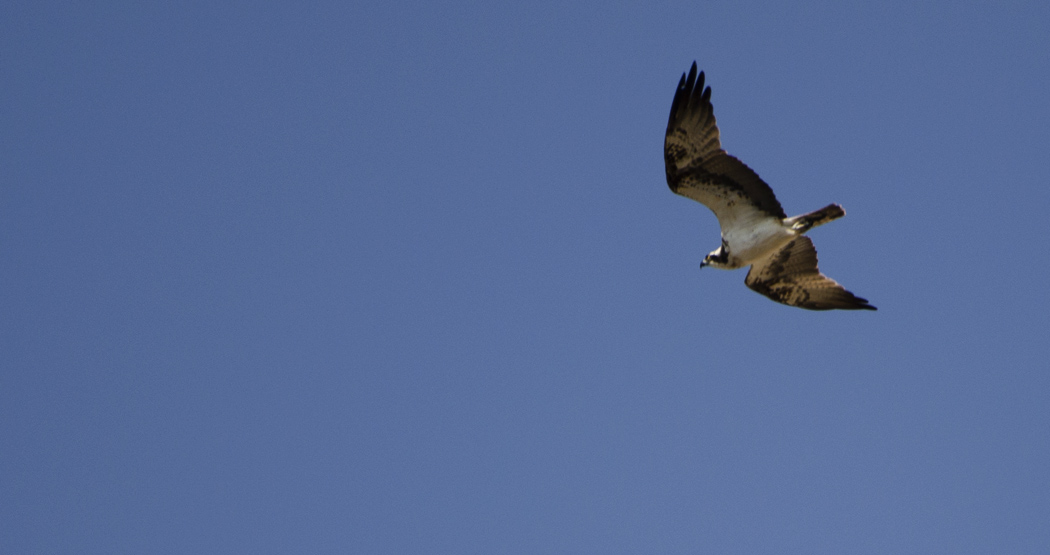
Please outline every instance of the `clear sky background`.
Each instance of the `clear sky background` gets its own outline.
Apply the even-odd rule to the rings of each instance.
[[[9,0],[0,5],[0,553],[624,553],[1047,553],[1050,542],[1050,3],[1032,2],[316,2],[60,3]],[[717,221],[706,208],[667,190],[661,145],[675,85],[694,59],[707,74],[725,147],[769,181],[789,215],[841,202],[848,216],[812,232],[824,272],[878,307],[878,312],[810,312],[776,304],[744,287],[745,271],[698,270],[700,259],[719,244]]]

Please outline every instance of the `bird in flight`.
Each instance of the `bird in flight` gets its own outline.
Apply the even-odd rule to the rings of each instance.
[[[712,89],[704,87],[704,72],[698,74],[695,61],[687,75],[683,73],[673,100],[665,140],[665,163],[667,182],[673,192],[700,202],[715,213],[721,228],[721,246],[706,256],[700,265],[724,269],[751,267],[744,281],[749,288],[779,303],[812,310],[849,309],[877,310],[868,301],[853,294],[819,271],[816,252],[811,240],[803,234],[812,228],[844,216],[845,212],[839,204],[833,204],[803,215],[787,217],[771,188],[749,167],[722,149],[710,98]]]

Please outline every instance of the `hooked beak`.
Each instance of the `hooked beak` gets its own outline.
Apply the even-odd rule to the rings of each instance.
[[[702,262],[701,260],[700,267],[701,269],[709,264],[705,261],[707,260],[703,260]]]

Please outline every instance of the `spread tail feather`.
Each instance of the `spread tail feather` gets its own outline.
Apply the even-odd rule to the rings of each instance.
[[[814,227],[824,224],[844,216],[845,212],[841,206],[833,203],[823,208],[803,215],[790,218],[786,221],[797,233],[803,233]]]

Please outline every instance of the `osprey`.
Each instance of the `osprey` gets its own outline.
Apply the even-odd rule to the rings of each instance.
[[[706,256],[700,265],[726,269],[735,269],[751,265],[744,283],[751,289],[779,303],[814,310],[845,309],[877,310],[864,299],[856,296],[818,271],[816,251],[810,239],[802,234],[812,228],[844,216],[845,212],[839,204],[832,204],[810,213],[788,218],[770,187],[749,167],[722,149],[710,99],[711,87],[704,88],[704,72],[698,74],[695,60],[687,77],[683,72],[674,97],[665,138],[665,163],[667,182],[673,192],[700,202],[715,213],[721,228],[721,246]]]

